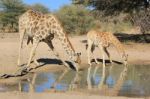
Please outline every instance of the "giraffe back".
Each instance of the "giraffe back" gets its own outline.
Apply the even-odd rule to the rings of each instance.
[[[60,28],[62,26],[56,26],[61,24],[57,22],[59,21],[52,15],[50,14],[43,14],[39,12],[31,10],[29,10],[26,12],[21,16],[20,15],[19,22],[19,30],[25,29],[26,34],[31,37],[34,37],[40,40],[45,39],[49,37],[53,37],[52,34],[53,36],[55,32],[56,33],[59,29],[61,32]]]
[[[89,31],[87,35],[88,39],[92,40],[95,44],[102,44],[103,47],[109,47],[111,44],[115,46],[116,48],[117,46],[118,51],[122,52],[123,50],[124,52],[124,48],[120,41],[111,33],[109,32],[101,32],[97,30],[92,30],[90,31]]]

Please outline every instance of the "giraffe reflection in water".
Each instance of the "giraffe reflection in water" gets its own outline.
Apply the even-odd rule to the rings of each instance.
[[[127,74],[128,66],[129,65],[124,66],[123,70],[121,72],[119,76],[118,74],[119,78],[116,81],[116,82],[111,89],[110,87],[109,89],[109,85],[107,83],[108,76],[109,78],[112,74],[111,75],[114,66],[110,65],[112,66],[108,66],[108,68],[106,70],[102,69],[102,74],[100,78],[101,78],[98,84],[96,84],[95,80],[96,78],[97,71],[99,68],[99,66],[96,66],[93,72],[93,74],[90,80],[90,83],[87,82],[87,88],[92,90],[99,90],[99,91],[104,93],[102,94],[109,95],[118,95],[123,85]],[[68,86],[68,90],[80,90],[83,86],[81,85],[82,83],[85,72],[83,71],[79,71],[81,72],[75,72],[74,76]],[[64,70],[61,74],[55,81],[52,85],[51,88],[57,89],[56,88],[56,87],[64,78],[68,74],[69,70]],[[98,87],[93,87],[94,85],[98,85],[96,86]],[[83,89],[85,89],[84,87]],[[90,85],[90,88],[89,87]]]
[[[69,90],[71,90],[78,89],[80,86],[81,79],[82,71],[78,71],[80,72],[75,72],[75,74],[69,85],[68,91]],[[57,85],[58,84],[62,81],[60,80],[63,80],[64,76],[66,76],[69,71],[68,69],[65,69],[62,73],[56,80],[52,85],[52,86],[50,87],[55,89]]]
[[[86,80],[85,80],[87,72],[85,68],[83,71],[81,71],[72,73],[72,71],[67,69],[65,69],[59,73],[52,73],[52,74],[49,79],[52,81],[52,78],[55,78],[52,83],[51,83],[47,81],[47,82],[50,87],[46,89],[43,90],[52,90],[56,92],[60,89],[58,87],[61,83],[61,86],[65,86],[66,89],[63,89],[63,91],[72,91],[70,90],[77,91],[82,91],[90,93],[96,93],[104,95],[118,95],[123,85],[127,74],[128,68],[128,66],[124,66],[120,74],[121,75],[117,75],[118,77],[116,78],[117,80],[112,79],[117,83],[114,83],[110,88],[110,84],[108,82],[109,76],[110,78],[113,74],[111,73],[114,72],[115,68],[114,69],[115,65],[111,66],[105,66],[107,67],[105,71],[101,68],[98,67],[100,66],[95,66],[94,71],[93,69],[93,74],[90,80],[90,83],[87,83],[87,86],[86,84]],[[39,78],[37,73],[33,73],[32,79],[31,77],[26,79],[26,80],[28,83],[28,92],[37,92],[37,85],[37,81],[38,83],[40,78]],[[24,91],[23,86],[25,89],[25,85],[21,84],[24,82],[22,81],[20,81],[19,84],[19,91]],[[100,80],[98,82],[96,81],[99,77]],[[89,90],[85,90],[90,88],[88,87],[91,86],[91,89]],[[44,86],[46,85],[41,84],[40,86]],[[98,71],[100,68],[100,72]],[[41,77],[43,78],[42,75]],[[101,76],[100,74],[101,72]],[[43,83],[42,81],[41,83]],[[89,85],[90,84],[92,85]]]
[[[32,78],[29,77],[25,80],[27,80],[29,86],[28,91],[29,92],[35,92],[35,83],[37,76],[36,72],[35,74],[34,72]],[[23,82],[21,79],[18,84],[18,89],[21,93],[23,90],[22,82]]]
[[[111,74],[113,70],[114,65],[111,66],[109,66],[106,70],[102,69],[102,76],[99,78],[101,78],[97,86],[97,88],[93,87],[93,85],[96,85],[95,82],[97,71],[99,68],[99,66],[96,66],[93,73],[92,77],[90,78],[93,78],[89,80],[87,84],[88,84],[88,89],[92,90],[96,90],[95,89],[99,91],[101,93],[99,94],[115,96],[119,95],[119,93],[123,85],[126,78],[128,69],[128,65],[125,65],[118,78],[116,81],[116,83],[111,87],[113,88],[109,88],[109,84],[107,84],[107,79],[113,74]]]

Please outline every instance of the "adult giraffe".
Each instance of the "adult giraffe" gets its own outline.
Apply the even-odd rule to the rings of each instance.
[[[69,56],[70,60],[73,64],[74,65],[76,70],[78,71],[78,66],[81,61],[80,58],[80,53],[76,53],[71,43],[68,38],[67,34],[65,33],[64,29],[59,21],[54,15],[50,14],[43,14],[39,12],[33,10],[29,10],[24,13],[24,14],[19,17],[19,25],[20,41],[19,50],[18,65],[20,65],[21,47],[22,49],[24,35],[27,34],[28,40],[27,39],[27,44],[29,44],[31,42],[33,44],[32,49],[30,53],[30,56],[28,60],[27,67],[29,67],[32,59],[34,57],[35,53],[35,51],[37,47],[40,42],[44,42],[47,43],[51,50],[54,52],[55,56],[59,57],[58,53],[56,52],[52,42],[53,38],[55,38],[57,36],[66,52]],[[68,67],[68,64],[62,59],[61,59],[63,64]],[[34,61],[38,66],[38,63],[35,59]]]

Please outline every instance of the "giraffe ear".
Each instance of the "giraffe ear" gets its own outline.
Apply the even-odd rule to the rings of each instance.
[[[81,52],[77,53],[77,56],[80,56],[81,54]]]
[[[80,56],[81,54],[81,52],[76,53],[73,55],[77,56]]]

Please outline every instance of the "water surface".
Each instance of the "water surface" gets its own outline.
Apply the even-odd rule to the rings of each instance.
[[[95,93],[91,91],[87,91],[88,85],[86,80],[87,74],[87,69],[84,70],[77,73],[76,72],[72,70],[68,71],[50,72],[46,72],[34,73],[28,78],[23,79],[21,80],[17,83],[12,85],[6,84],[7,85],[1,84],[0,85],[0,90],[1,92],[8,91],[19,91],[28,92],[32,91],[37,92],[44,92],[47,90],[55,89],[55,90],[59,91],[63,91],[74,90],[79,91],[88,92],[92,94],[101,94],[108,95],[108,93],[113,93],[113,92],[120,96],[139,97],[150,96],[150,66],[148,65],[137,65],[125,67],[122,65],[116,65],[112,66],[107,66],[106,68],[105,77],[103,77],[102,72],[102,67],[99,68],[95,76],[91,78],[92,87],[94,90],[96,89],[101,92],[97,92]],[[93,74],[94,68],[93,66],[91,74],[92,72]]]

